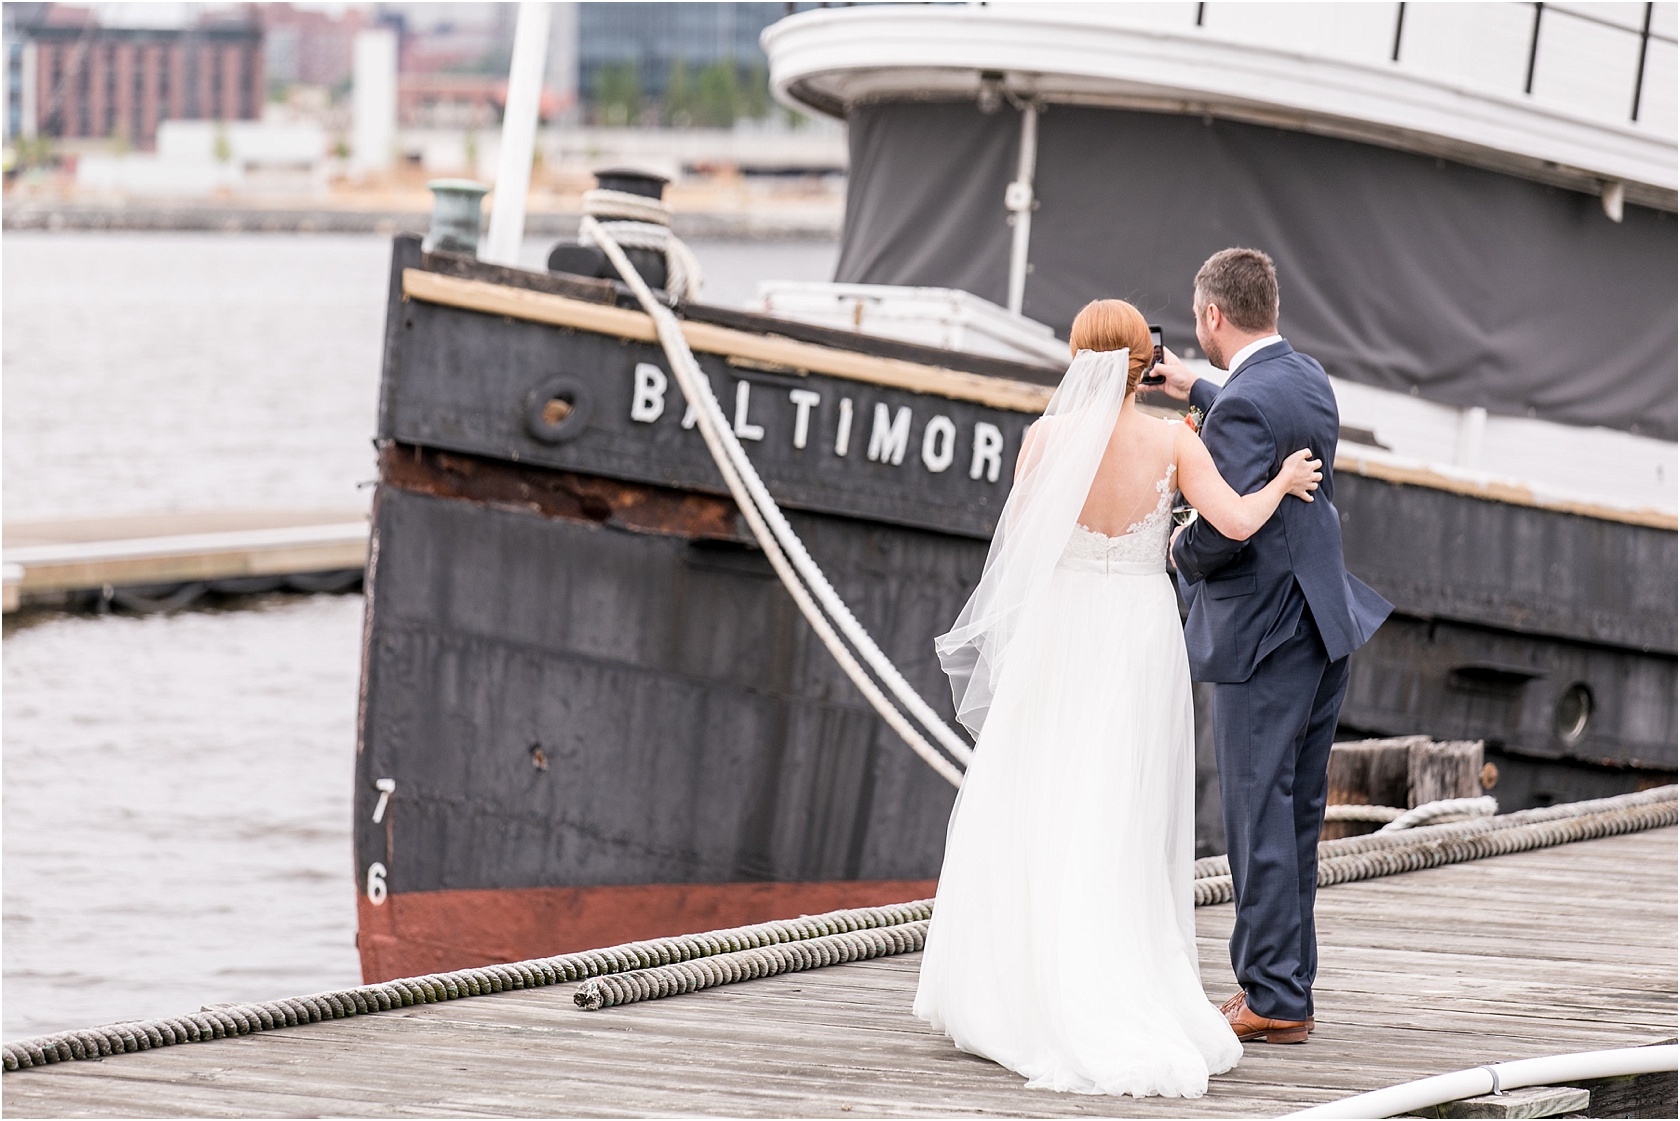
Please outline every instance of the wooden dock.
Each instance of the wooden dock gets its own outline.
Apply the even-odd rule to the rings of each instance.
[[[365,567],[370,529],[365,515],[347,511],[223,511],[217,512],[7,523],[3,529],[4,611],[13,612],[23,604],[89,589],[151,587],[347,571]]]
[[[1676,828],[1664,828],[1324,889],[1318,901],[1322,970],[1317,987],[1319,1030],[1305,1047],[1250,1046],[1242,1063],[1198,1101],[1089,1097],[1025,1090],[1011,1072],[960,1052],[909,1013],[920,955],[912,954],[770,978],[591,1013],[573,1006],[574,984],[516,991],[90,1061],[68,1062],[4,1075],[4,1110],[9,1116],[634,1115],[837,1116],[951,1115],[1272,1116],[1376,1088],[1489,1062],[1672,1040],[1676,1034]],[[1233,910],[1227,905],[1197,910],[1204,984],[1215,1001],[1233,989],[1225,948]]]

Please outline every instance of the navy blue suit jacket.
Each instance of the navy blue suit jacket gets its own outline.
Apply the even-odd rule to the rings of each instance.
[[[1253,493],[1275,476],[1288,456],[1305,446],[1323,463],[1323,479],[1312,504],[1287,495],[1275,514],[1248,542],[1231,542],[1201,518],[1188,527],[1171,550],[1182,591],[1190,607],[1184,635],[1194,679],[1226,683],[1246,681],[1263,658],[1296,632],[1303,607],[1308,607],[1331,662],[1348,656],[1369,639],[1392,610],[1392,604],[1345,571],[1339,517],[1334,501],[1334,465],[1339,429],[1339,411],[1327,375],[1318,363],[1281,340],[1254,354],[1221,388],[1203,378],[1192,388],[1190,402],[1203,411],[1202,437],[1223,478],[1239,494]]]

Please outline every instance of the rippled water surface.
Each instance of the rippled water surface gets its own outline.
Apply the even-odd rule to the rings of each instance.
[[[375,420],[390,241],[372,236],[8,233],[0,243],[5,296],[0,301],[0,350],[4,374],[4,515],[7,520],[236,507],[365,508],[375,467],[371,444]],[[754,296],[759,279],[827,279],[838,252],[828,243],[696,243],[693,247],[706,269],[708,302],[738,306]],[[533,266],[546,257],[547,243],[529,242],[523,256]]]
[[[4,1032],[7,1039],[70,1026],[194,1010],[204,1003],[267,998],[359,982],[349,830],[361,610],[359,595],[277,599],[246,609],[145,617],[62,617],[19,628],[4,639]]]
[[[147,617],[36,615],[7,624],[3,645],[3,1029],[4,1038],[352,984],[358,980],[349,825],[361,605],[359,596],[270,597],[236,608]],[[226,508],[361,508],[375,469],[371,452],[389,241],[375,237],[9,233],[0,241],[5,520]],[[708,273],[708,301],[741,304],[762,278],[823,279],[832,274],[832,244],[696,244]],[[547,247],[532,242],[525,257],[535,263]]]

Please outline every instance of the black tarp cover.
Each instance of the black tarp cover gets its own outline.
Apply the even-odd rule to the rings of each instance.
[[[1279,268],[1283,333],[1337,376],[1450,404],[1676,439],[1677,353],[1676,216],[1630,204],[1620,225],[1606,218],[1598,198],[1448,161],[1349,141],[1204,117],[1051,105],[1041,117],[1025,313],[1066,334],[1075,312],[1092,297],[1127,297],[1164,328],[1170,346],[1193,345],[1191,278],[1206,256],[1229,245],[1256,246],[1272,254]],[[1017,160],[1020,116],[1011,109],[985,116],[970,102],[884,102],[855,106],[848,119],[852,162],[838,281],[957,288],[1004,304],[1010,241],[1003,199]]]

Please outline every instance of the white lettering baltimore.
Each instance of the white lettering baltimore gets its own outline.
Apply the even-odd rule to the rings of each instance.
[[[896,466],[901,464],[907,447],[912,412],[908,406],[900,406],[895,416],[891,414],[887,404],[877,402],[874,411],[874,420],[867,457],[874,462],[889,462]]]
[[[895,412],[886,404],[875,403],[868,453],[870,461],[901,465],[907,449],[913,417],[909,406],[900,406]],[[630,418],[635,423],[653,424],[665,414],[670,385],[669,377],[660,366],[645,361],[635,365]],[[921,459],[929,473],[943,473],[951,467],[957,456],[957,427],[951,418],[942,414],[933,416],[924,427],[921,444]],[[998,426],[981,420],[974,424],[969,479],[995,483],[1000,479],[1004,436]],[[822,394],[797,387],[788,393],[795,410],[792,438],[794,449],[803,449],[809,445],[811,414],[822,405]],[[737,381],[733,431],[741,440],[762,441],[765,437],[765,426],[750,421],[751,383]],[[834,454],[841,457],[848,456],[855,409],[853,399],[844,396],[839,403]],[[694,407],[686,402],[681,427],[686,430],[693,429],[698,421]]]
[[[981,479],[983,471],[988,482],[994,483],[998,481],[1001,465],[1001,454],[1004,442],[1002,431],[993,424],[982,421],[975,424],[974,429],[973,450],[969,475],[972,480]]]
[[[748,419],[751,387],[749,382],[742,380],[737,383],[736,402],[734,421],[734,434],[739,438],[745,440],[762,441],[764,437],[763,426],[749,423]]]
[[[841,398],[835,448],[835,455],[845,458],[849,449],[849,441],[853,417],[853,401],[849,398]]]
[[[931,473],[941,473],[950,467],[955,455],[956,429],[954,423],[945,415],[937,415],[928,422],[924,432],[921,455],[924,464]]]
[[[789,392],[789,397],[796,407],[795,423],[793,437],[793,447],[801,450],[806,447],[808,440],[809,418],[810,410],[821,403],[821,396],[814,391],[803,389],[794,389]]]
[[[630,418],[633,422],[653,423],[663,415],[668,382],[667,375],[657,366],[646,362],[637,364],[634,371],[635,383]]]

